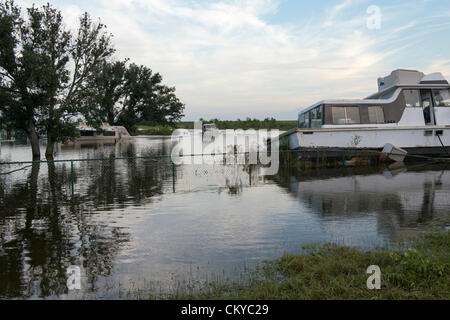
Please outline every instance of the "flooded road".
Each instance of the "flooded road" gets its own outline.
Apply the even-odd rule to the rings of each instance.
[[[151,286],[170,291],[186,279],[202,281],[217,276],[239,278],[241,271],[269,259],[279,258],[284,252],[300,252],[303,244],[324,241],[334,241],[361,248],[369,248],[433,229],[447,229],[450,225],[450,166],[443,164],[385,168],[379,167],[298,170],[282,166],[276,176],[262,176],[258,167],[239,165],[183,165],[173,168],[170,159],[128,159],[75,162],[73,191],[70,162],[45,163],[32,165],[0,165],[0,298],[119,298],[128,293]],[[59,148],[56,159],[65,159],[144,156],[170,154],[170,140],[136,136],[129,144],[97,147]],[[2,144],[0,158],[3,162],[30,160],[29,146]],[[70,265],[81,266],[82,288],[80,292],[68,291],[66,270]]]

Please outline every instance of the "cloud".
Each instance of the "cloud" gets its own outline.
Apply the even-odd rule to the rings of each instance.
[[[310,30],[291,33],[288,29],[267,23],[262,19],[263,15],[277,11],[273,2],[265,1],[252,1],[250,5],[243,1],[218,2],[193,8],[182,7],[176,2],[147,1],[141,4],[146,8],[145,15],[150,23],[138,25],[134,16],[115,12],[108,12],[106,23],[111,26],[122,55],[131,57],[141,63],[149,63],[159,69],[170,82],[175,81],[181,95],[185,94],[187,101],[202,108],[212,108],[234,110],[240,110],[244,107],[250,108],[255,105],[268,111],[274,106],[270,100],[276,100],[281,106],[286,100],[293,101],[293,96],[286,96],[285,90],[279,90],[280,87],[290,88],[290,95],[294,94],[300,82],[319,78],[338,79],[350,70],[355,74],[358,70],[358,66],[366,67],[375,55],[363,54],[371,42],[364,38],[362,33],[352,32],[344,38],[318,37]],[[164,30],[158,34],[143,31],[159,23],[164,20]],[[349,60],[336,70],[335,62],[338,57]],[[262,7],[271,9],[262,11]]]
[[[445,76],[447,80],[450,80],[450,59],[438,59],[440,60],[433,61],[424,71],[424,72],[429,73],[440,72]]]
[[[379,32],[366,29],[366,1],[356,0],[345,0],[330,8],[322,5],[306,24],[294,23],[289,24],[270,23],[270,17],[280,14],[280,0],[222,0],[218,1],[144,0],[101,0],[94,2],[76,2],[76,6],[65,3],[57,4],[71,22],[75,13],[87,10],[94,17],[100,17],[114,35],[113,40],[120,58],[128,57],[134,62],[146,65],[163,75],[166,84],[177,87],[177,93],[186,105],[187,119],[216,117],[233,119],[237,118],[288,115],[294,120],[298,110],[324,98],[355,98],[367,96],[376,89],[376,77],[388,74],[399,66],[396,62],[404,53],[417,48],[428,34],[448,27],[440,20],[424,22],[422,7],[415,8],[409,2],[394,8],[382,8],[383,24]],[[428,66],[432,61],[408,61],[413,66]],[[403,17],[406,11],[413,19]]]
[[[360,3],[362,1],[360,0],[346,0],[332,7],[327,11],[329,11],[328,16],[325,20],[324,25],[325,27],[329,27],[333,26],[335,20],[344,10],[353,6]]]

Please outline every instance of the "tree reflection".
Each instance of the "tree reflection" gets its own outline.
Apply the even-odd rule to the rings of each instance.
[[[0,175],[0,225],[1,237],[0,260],[0,298],[57,296],[68,292],[66,269],[71,265],[81,266],[85,277],[84,281],[89,290],[98,290],[98,277],[106,277],[112,274],[115,258],[120,251],[130,240],[130,235],[121,227],[101,223],[95,220],[95,212],[147,201],[154,196],[162,193],[165,180],[171,180],[170,167],[165,162],[143,159],[89,161],[77,163],[75,169],[75,196],[71,192],[71,172],[70,163],[61,163],[33,164],[27,179],[7,186]]]

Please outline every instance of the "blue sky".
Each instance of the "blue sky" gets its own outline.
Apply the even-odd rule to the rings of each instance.
[[[450,2],[446,0],[381,1],[351,0],[321,1],[271,0],[134,0],[60,1],[54,0],[49,2],[62,11],[68,27],[75,28],[78,15],[87,10],[94,18],[100,18],[114,35],[113,41],[117,51],[117,59],[129,58],[134,62],[145,65],[162,74],[166,84],[176,87],[178,96],[186,104],[185,119],[212,118],[231,119],[251,117],[262,118],[296,119],[298,111],[322,99],[335,98],[363,98],[376,91],[376,79],[398,68],[416,69],[425,72],[441,72],[450,79]],[[40,4],[45,1],[15,0],[20,5]],[[376,6],[378,11],[368,11],[369,6]]]

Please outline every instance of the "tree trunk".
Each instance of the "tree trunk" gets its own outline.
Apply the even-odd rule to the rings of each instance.
[[[54,156],[53,155],[55,143],[54,139],[52,139],[50,134],[48,132],[47,134],[47,143],[45,155],[47,160],[54,160]]]
[[[115,118],[113,112],[108,112],[108,117],[107,115],[108,122],[110,125],[114,125],[115,123]]]
[[[27,131],[27,135],[31,145],[32,153],[32,160],[35,161],[39,161],[40,159],[41,154],[40,156],[39,138],[37,134],[34,122],[34,120],[30,120],[28,126]]]
[[[37,199],[38,183],[38,179],[40,168],[40,162],[36,163],[33,163],[30,175],[28,179],[29,183],[29,190],[27,194],[28,200],[26,207],[27,208],[26,212],[25,221],[25,231],[28,232],[32,230],[32,223],[38,210],[37,207]]]

